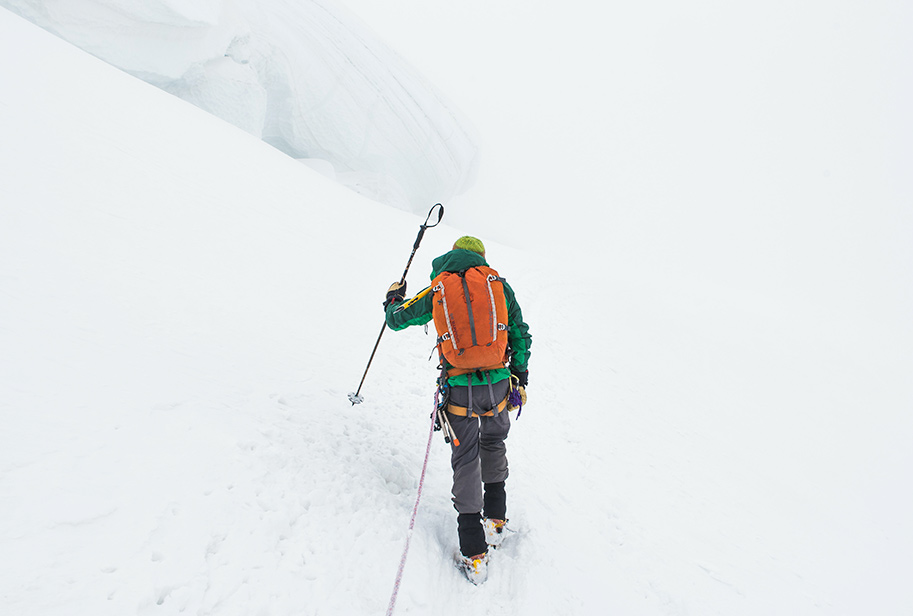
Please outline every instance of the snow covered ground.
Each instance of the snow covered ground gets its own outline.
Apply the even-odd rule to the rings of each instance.
[[[410,273],[410,288],[423,287],[430,260],[466,231],[484,237],[492,264],[511,280],[534,336],[529,404],[510,435],[509,507],[517,541],[496,554],[488,583],[472,588],[448,564],[456,545],[446,446],[437,435],[396,611],[402,614],[907,614],[913,610],[907,584],[913,573],[913,512],[911,276],[909,150],[908,85],[892,77],[905,17],[880,4],[874,9],[836,8],[806,63],[849,45],[821,82],[788,105],[800,68],[734,97],[740,104],[765,91],[768,104],[800,111],[755,116],[754,128],[689,101],[685,84],[647,111],[638,105],[687,65],[688,53],[658,73],[607,64],[629,88],[607,92],[610,114],[588,95],[606,86],[581,67],[580,91],[559,80],[566,97],[529,107],[488,106],[509,88],[497,63],[482,71],[481,54],[507,62],[491,42],[513,22],[517,49],[533,51],[535,13],[491,8],[473,45],[448,56],[464,23],[446,10],[452,29],[438,28],[440,69],[481,80],[450,91],[487,137],[490,162],[475,189],[448,206],[445,224],[428,232]],[[386,334],[356,408],[348,404],[380,327],[382,292],[402,270],[421,218],[357,196],[250,135],[103,63],[0,9],[0,186],[0,614],[382,614],[387,608],[421,469],[432,401],[431,339],[419,330]],[[671,32],[707,34],[698,15],[673,15],[664,27]],[[799,10],[780,32],[803,32],[811,9]],[[547,50],[510,66],[523,74],[539,59],[567,57]],[[621,48],[637,37],[615,23],[608,38]],[[543,116],[542,108],[569,101],[581,112]],[[510,229],[469,223],[483,211],[494,221],[516,221]],[[783,35],[777,53],[797,52],[796,39]],[[822,125],[795,134],[821,108]],[[533,116],[557,121],[531,134]],[[757,14],[765,25],[781,23],[771,13]],[[417,41],[388,29],[387,40]]]

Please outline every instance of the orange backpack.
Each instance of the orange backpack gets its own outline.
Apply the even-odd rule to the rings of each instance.
[[[503,280],[494,269],[486,266],[477,266],[458,272],[443,272],[432,281],[433,301],[432,314],[438,336],[438,346],[443,356],[456,370],[448,371],[451,376],[468,373],[478,369],[488,370],[505,367],[507,349],[508,311],[503,286]]]

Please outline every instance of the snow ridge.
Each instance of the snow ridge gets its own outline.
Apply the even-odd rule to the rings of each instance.
[[[435,87],[335,0],[308,0],[297,2],[210,0],[205,2],[92,0],[45,2],[41,0],[0,0],[1,4],[98,57],[201,108],[270,143],[293,158],[325,160],[332,164],[335,179],[364,195],[396,207],[419,212],[466,190],[475,181],[479,152],[471,126]]]

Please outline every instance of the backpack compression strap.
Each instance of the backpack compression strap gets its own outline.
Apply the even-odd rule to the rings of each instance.
[[[449,366],[447,370],[447,377],[451,377],[478,372],[486,372],[492,370],[504,369],[507,366],[502,362],[494,365],[469,369],[463,369]]]

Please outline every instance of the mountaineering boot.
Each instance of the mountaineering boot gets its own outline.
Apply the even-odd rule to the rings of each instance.
[[[471,582],[476,585],[482,584],[487,580],[488,574],[488,564],[489,558],[487,553],[483,553],[478,555],[470,557],[460,556],[458,563],[459,568],[467,578]]]
[[[485,539],[485,534],[482,524],[481,513],[458,514],[458,532],[460,548],[460,555],[457,559],[457,566],[471,582],[477,585],[482,583],[488,578],[488,562],[487,545]]]
[[[507,520],[501,519],[485,518],[482,523],[485,534],[486,543],[491,547],[496,548],[500,546],[506,535],[504,532]]]

